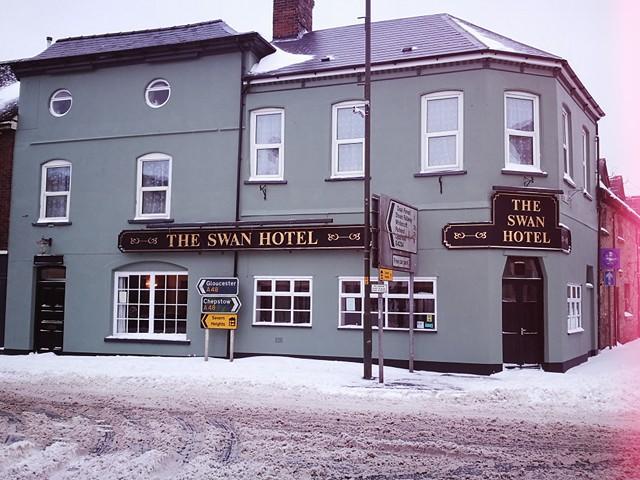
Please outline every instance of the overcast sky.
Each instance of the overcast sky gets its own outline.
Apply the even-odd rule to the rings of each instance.
[[[640,111],[638,48],[640,43],[640,1],[632,0],[372,0],[372,20],[379,20],[446,12],[496,32],[567,59],[580,78],[607,115],[600,123],[601,155],[607,158],[610,172],[624,175],[627,192],[640,194],[640,169],[635,165],[640,159],[640,134],[632,127],[640,125],[634,112]],[[4,7],[0,16],[0,61],[33,56],[46,47],[46,37],[60,38],[177,25],[221,18],[238,31],[256,31],[271,40],[272,0],[158,0],[152,1],[130,0],[21,0]],[[364,0],[316,0],[313,25],[315,30],[357,23],[364,12]]]

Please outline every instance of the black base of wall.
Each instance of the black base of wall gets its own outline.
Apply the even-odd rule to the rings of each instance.
[[[415,360],[414,363],[414,370],[420,370],[447,373],[454,373],[484,375],[490,375],[502,371],[503,367],[502,364],[486,364],[464,363],[442,362],[420,361]],[[234,358],[243,358],[257,356],[276,356],[307,359],[334,361],[345,361],[349,362],[362,363],[362,358],[356,357],[338,357],[318,356],[256,353],[241,353],[235,352]],[[384,366],[403,368],[408,369],[408,360],[384,359]],[[374,359],[372,364],[377,365],[377,361]]]
[[[564,362],[553,362],[543,363],[542,366],[543,370],[550,372],[559,373],[565,373],[567,370],[587,361],[589,357],[591,352],[589,352]]]
[[[4,349],[0,350],[0,355],[24,355],[28,354],[32,352],[32,350],[12,349]]]

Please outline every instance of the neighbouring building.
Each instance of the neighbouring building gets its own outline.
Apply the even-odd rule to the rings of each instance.
[[[221,21],[162,29],[58,40],[40,55],[11,64],[21,83],[20,118],[17,133],[12,206],[6,344],[11,351],[60,350],[71,353],[203,355],[202,309],[237,309],[236,303],[202,305],[201,290],[232,293],[228,283],[200,279],[238,277],[241,306],[234,341],[236,355],[279,355],[356,360],[362,358],[364,119],[370,108],[363,102],[364,33],[362,24],[312,31],[313,0],[274,1],[274,41],[268,42],[256,33],[238,33]],[[372,191],[417,207],[419,224],[414,286],[416,368],[491,374],[510,364],[535,364],[562,372],[598,351],[594,270],[597,265],[596,150],[597,122],[604,114],[565,60],[446,14],[440,14],[372,23]],[[389,364],[406,365],[408,353],[409,297],[407,276],[397,272],[384,297],[385,355]],[[229,353],[229,334],[214,330],[210,353],[222,357]],[[369,300],[375,312],[378,297]]]
[[[638,294],[640,283],[640,214],[632,207],[635,201],[634,197],[626,197],[622,176],[609,177],[606,160],[600,159],[600,247],[605,254],[608,249],[617,249],[618,264],[609,269],[604,261],[600,262],[601,272],[599,285],[600,303],[599,348],[601,349],[630,341],[640,336],[640,298]]]
[[[8,65],[0,64],[0,348],[4,345],[5,308],[7,278],[9,223],[14,138],[17,124],[17,112],[18,84]]]

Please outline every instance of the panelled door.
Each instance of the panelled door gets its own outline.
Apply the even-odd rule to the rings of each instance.
[[[35,317],[34,340],[34,350],[39,351],[49,351],[58,352],[62,351],[63,345],[64,316],[65,304],[65,267],[55,266],[39,267],[37,273]]]
[[[502,285],[503,362],[507,364],[541,364],[544,360],[544,320],[543,297],[543,280],[537,259],[525,257],[509,257],[503,274]]]

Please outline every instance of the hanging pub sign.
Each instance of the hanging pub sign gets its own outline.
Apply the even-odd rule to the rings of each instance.
[[[259,228],[243,228],[227,229],[211,228],[189,229],[170,229],[126,230],[121,232],[118,237],[118,247],[123,253],[146,252],[218,251],[243,250],[285,250],[308,249],[362,249],[364,245],[364,225],[340,225],[338,226],[314,226]]]
[[[569,254],[571,249],[571,238],[570,231],[559,223],[559,209],[557,197],[552,194],[521,192],[506,192],[498,191],[492,195],[492,222],[447,224],[443,229],[443,244],[450,249],[473,248],[509,248],[547,250],[559,250]]]

